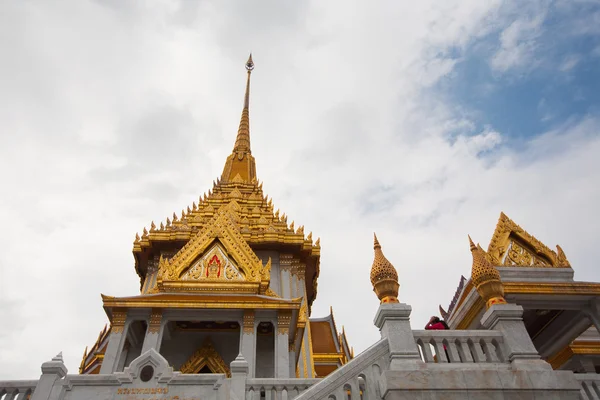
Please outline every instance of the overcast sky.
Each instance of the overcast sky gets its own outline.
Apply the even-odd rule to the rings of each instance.
[[[591,0],[529,1],[434,0],[377,2],[221,1],[57,1],[9,0],[0,2],[0,221],[0,379],[30,379],[39,377],[41,364],[62,350],[70,373],[76,373],[86,344],[91,346],[107,320],[99,294],[122,296],[140,293],[131,250],[135,233],[185,208],[211,187],[232,148],[243,103],[244,64],[251,50],[256,65],[251,86],[251,140],[259,177],[275,206],[322,241],[321,274],[312,317],[325,316],[332,305],[338,328],[345,324],[346,335],[358,354],[380,337],[372,321],[379,304],[368,279],[373,258],[372,235],[376,230],[384,252],[400,273],[400,300],[413,306],[412,327],[420,330],[441,302],[447,308],[462,274],[469,277],[471,264],[467,233],[486,249],[501,210],[551,248],[560,243],[573,266],[576,280],[599,281],[600,127],[600,2]]]

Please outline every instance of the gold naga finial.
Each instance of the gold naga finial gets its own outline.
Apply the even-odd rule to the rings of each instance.
[[[472,254],[472,266],[471,279],[479,294],[486,304],[486,308],[490,308],[493,304],[506,304],[504,297],[504,288],[498,271],[488,260],[483,250],[474,244],[470,236],[468,235],[470,247]]]
[[[398,276],[397,272],[393,265],[389,262],[382,252],[380,244],[375,233],[374,234],[374,259],[370,274],[370,279],[373,286],[373,289],[382,304],[387,303],[397,303],[399,302],[397,298],[399,289]]]
[[[251,53],[245,65],[247,72],[247,79],[244,100],[244,105],[240,121],[237,135],[232,154],[228,157],[220,181],[227,182],[231,181],[239,175],[242,181],[249,183],[256,182],[256,170],[254,157],[251,154],[249,120],[249,101],[250,81],[251,73],[254,68],[254,63],[252,59]]]

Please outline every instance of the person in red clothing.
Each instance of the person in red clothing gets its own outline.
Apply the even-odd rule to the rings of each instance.
[[[448,330],[449,328],[445,321],[441,320],[440,319],[440,318],[436,316],[432,316],[429,321],[425,327],[426,330]]]
[[[432,316],[429,321],[425,327],[425,330],[448,330],[449,328],[445,321],[441,320],[440,319],[440,318],[436,316]],[[446,355],[446,361],[447,359],[449,363],[450,362],[450,358],[447,349],[446,345],[443,345],[444,351]]]

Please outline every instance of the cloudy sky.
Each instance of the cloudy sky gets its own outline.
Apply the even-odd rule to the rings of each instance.
[[[258,174],[275,206],[322,240],[321,275],[312,317],[327,315],[330,305],[357,353],[370,345],[379,335],[372,322],[378,303],[368,280],[373,257],[372,234],[376,230],[385,254],[400,272],[400,300],[413,305],[412,328],[421,329],[440,304],[448,306],[462,273],[468,277],[471,263],[467,233],[486,248],[501,210],[549,246],[560,244],[574,267],[576,280],[599,281],[600,125],[600,2],[591,0],[530,1],[430,0],[394,2],[202,1],[56,1],[10,0],[0,2],[0,218],[4,227],[0,235],[0,379],[29,379],[39,377],[41,364],[62,350],[70,373],[76,373],[85,345],[92,345],[107,319],[101,305],[100,293],[117,296],[137,294],[139,287],[131,251],[135,233],[187,206],[212,186],[233,146],[242,105],[247,54],[252,51],[256,65],[251,93],[251,136]]]

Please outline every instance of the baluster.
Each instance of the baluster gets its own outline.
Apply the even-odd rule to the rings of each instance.
[[[454,363],[461,363],[461,361],[459,353],[455,342],[451,340],[449,341],[445,341],[445,343],[447,347],[448,354],[450,358],[449,362]]]
[[[272,394],[273,396],[273,387],[272,385],[269,385],[265,386],[265,400],[274,400]]]
[[[484,355],[480,344],[469,339],[468,341],[468,345],[472,352],[474,362],[479,363],[484,363],[486,360],[485,355]]]
[[[593,381],[582,381],[581,383],[582,387],[582,390],[580,390],[580,397],[584,400],[595,400],[599,398],[596,394],[594,389],[594,385]]]
[[[437,357],[437,362],[440,363],[446,363],[449,361],[448,360],[445,353],[443,343],[441,343],[441,341],[435,339],[435,338],[431,338],[433,346],[434,346]]]
[[[600,399],[600,391],[597,384],[597,381],[588,381],[588,385],[589,391],[591,395],[590,398],[595,400]]]
[[[254,387],[250,386],[251,387],[247,388],[246,396],[246,400],[255,400],[256,396],[255,397],[255,392]],[[260,395],[259,396],[260,398]]]
[[[433,356],[430,345],[429,343],[424,343],[420,338],[418,342],[421,346],[423,354],[424,360],[426,363],[430,363],[434,361]]]
[[[481,345],[482,343],[483,350],[485,353],[486,358],[487,362],[499,362],[494,346],[487,340],[483,339]]]
[[[18,390],[13,388],[14,389],[7,388],[6,390],[7,392],[4,398],[4,400],[15,400],[18,393]]]
[[[17,400],[26,400],[28,392],[24,389],[23,389],[21,390],[20,390],[18,395],[14,398]]]
[[[352,400],[359,400],[361,399],[360,395],[360,391],[358,383],[358,377],[356,377],[350,381],[351,396]]]
[[[337,400],[346,400],[347,398],[347,396],[343,388],[344,387],[340,387],[334,392],[336,399]]]
[[[468,344],[466,339],[459,339],[460,345],[459,351],[462,357],[464,363],[470,363],[474,362],[469,345]]]

